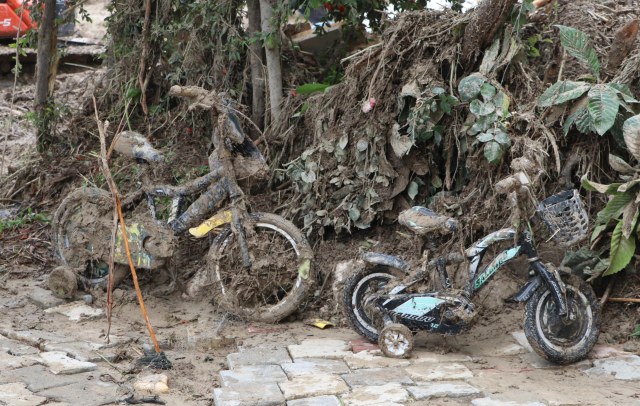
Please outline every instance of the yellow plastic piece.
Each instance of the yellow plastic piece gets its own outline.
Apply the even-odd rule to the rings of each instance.
[[[212,230],[224,224],[230,223],[232,219],[232,215],[231,211],[224,211],[218,213],[200,225],[196,227],[189,229],[189,233],[195,237],[200,238],[204,237]]]
[[[327,327],[331,327],[336,326],[332,323],[321,319],[315,319],[310,322],[309,323],[309,324],[319,328],[321,329],[325,329]]]

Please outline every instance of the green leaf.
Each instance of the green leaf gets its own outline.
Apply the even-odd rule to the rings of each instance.
[[[482,116],[478,119],[476,123],[475,122],[470,130],[469,135],[474,135],[478,133],[478,132],[487,131],[497,119],[497,114],[493,113],[486,116]]]
[[[507,133],[503,131],[499,130],[497,130],[494,136],[495,139],[498,143],[503,144],[510,144],[510,139]]]
[[[132,88],[127,91],[126,96],[127,97],[132,99],[136,97],[141,95],[142,92],[140,88]]]
[[[484,154],[487,159],[490,163],[499,163],[502,157],[503,153],[502,149],[499,143],[494,141],[490,141],[485,144],[484,149]]]
[[[576,128],[582,133],[586,134],[590,132],[595,132],[595,127],[593,119],[589,113],[588,106],[584,106],[586,107],[580,109],[576,116],[575,120]]]
[[[612,154],[609,154],[609,163],[612,168],[618,172],[626,174],[632,174],[637,171],[633,168],[626,162],[623,159]]]
[[[489,133],[481,133],[477,136],[477,140],[481,142],[486,142],[494,140],[494,138],[493,134]]]
[[[614,274],[625,268],[634,255],[636,244],[635,238],[625,238],[622,234],[622,222],[619,222],[613,232],[611,242],[610,259],[610,263],[609,267],[603,276],[606,276]]]
[[[436,188],[440,188],[442,185],[442,180],[437,174],[433,174],[431,177],[431,185]]]
[[[630,203],[634,196],[629,193],[625,193],[614,197],[601,212],[599,212],[595,221],[594,224],[596,226],[603,224],[605,225],[609,223],[610,220],[614,220],[619,218],[622,214],[626,206]]]
[[[615,92],[606,85],[596,85],[589,91],[588,95],[590,98],[588,105],[589,113],[593,120],[596,131],[598,134],[602,135],[608,131],[613,125],[615,121],[619,106],[619,101]]]
[[[311,94],[315,92],[324,92],[329,86],[330,85],[315,83],[309,83],[311,84],[306,84],[299,87],[294,90],[298,94]]]
[[[596,191],[600,193],[611,195],[612,194],[618,194],[617,189],[623,183],[615,183],[608,185],[601,184],[587,180],[587,174],[584,174],[581,180],[581,183],[584,188],[589,191]]]
[[[354,207],[350,209],[348,213],[350,219],[355,222],[356,221],[360,218],[360,212],[357,207]]]
[[[622,95],[625,102],[630,103],[638,103],[638,102],[633,96],[629,88],[626,84],[611,83],[607,83],[607,87],[608,86],[618,93]]]
[[[560,29],[560,37],[562,45],[567,51],[570,54],[591,68],[595,75],[599,77],[600,64],[596,53],[593,47],[589,43],[589,37],[581,31],[568,27],[560,25],[554,25]]]
[[[510,104],[510,101],[508,96],[502,92],[499,92],[493,97],[492,102],[495,106],[497,115],[504,118],[508,115],[509,111],[508,109]]]
[[[448,102],[444,101],[441,101],[440,103],[440,107],[445,113],[449,114],[451,111],[451,106]]]
[[[486,83],[481,86],[481,92],[480,92],[485,102],[491,101],[496,94],[496,88],[491,85],[487,83]]]
[[[630,118],[624,122],[623,127],[623,135],[624,141],[630,153],[638,160],[640,160],[640,114]]]
[[[527,52],[528,55],[532,57],[536,57],[540,56],[540,53],[538,49],[534,47],[530,47],[530,48]]]
[[[300,111],[292,116],[292,118],[299,117],[303,115],[308,110],[309,106],[309,105],[306,101],[302,106]]]
[[[418,193],[418,185],[415,181],[411,181],[407,188],[407,193],[411,200],[413,200]]]
[[[458,91],[459,91],[462,101],[466,101],[471,100],[477,97],[480,93],[481,87],[485,80],[478,75],[473,74],[462,79],[458,87]]]
[[[591,88],[591,85],[583,82],[578,82],[566,81],[564,82],[557,82],[548,89],[543,94],[539,99],[537,103],[538,107],[548,107],[554,105],[565,103],[567,101],[575,99],[581,96]]]
[[[442,88],[437,87],[431,90],[431,92],[435,94],[441,94],[445,93],[445,90]]]
[[[591,238],[591,242],[595,241],[596,237],[597,239],[601,233],[607,228],[607,224],[603,224],[595,227],[594,228]]]
[[[477,115],[481,116],[485,116],[490,114],[495,111],[495,107],[492,102],[488,102],[484,103],[476,99],[471,102],[469,108],[471,112]]]

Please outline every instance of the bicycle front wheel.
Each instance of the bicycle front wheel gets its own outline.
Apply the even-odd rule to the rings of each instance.
[[[246,240],[251,261],[251,268],[245,268],[237,239],[229,225],[222,230],[210,248],[208,262],[208,278],[212,285],[215,301],[226,311],[246,320],[269,322],[276,322],[288,316],[300,306],[306,298],[314,280],[313,263],[313,253],[304,236],[292,223],[276,215],[267,213],[253,213],[250,215],[253,232],[246,232]]]

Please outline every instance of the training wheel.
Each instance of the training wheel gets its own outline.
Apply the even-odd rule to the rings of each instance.
[[[53,295],[58,298],[65,299],[72,298],[76,293],[78,288],[76,275],[72,270],[65,266],[60,266],[53,270],[49,276],[48,283],[50,289]]]
[[[382,351],[387,357],[396,358],[408,358],[411,354],[414,343],[413,334],[409,328],[401,324],[394,323],[385,326],[379,335],[378,343]]]

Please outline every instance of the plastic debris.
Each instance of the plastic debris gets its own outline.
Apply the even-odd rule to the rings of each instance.
[[[332,323],[331,322],[320,319],[314,319],[312,320],[307,322],[306,324],[314,326],[320,328],[320,329],[324,329],[328,327],[332,327],[336,325]]]

